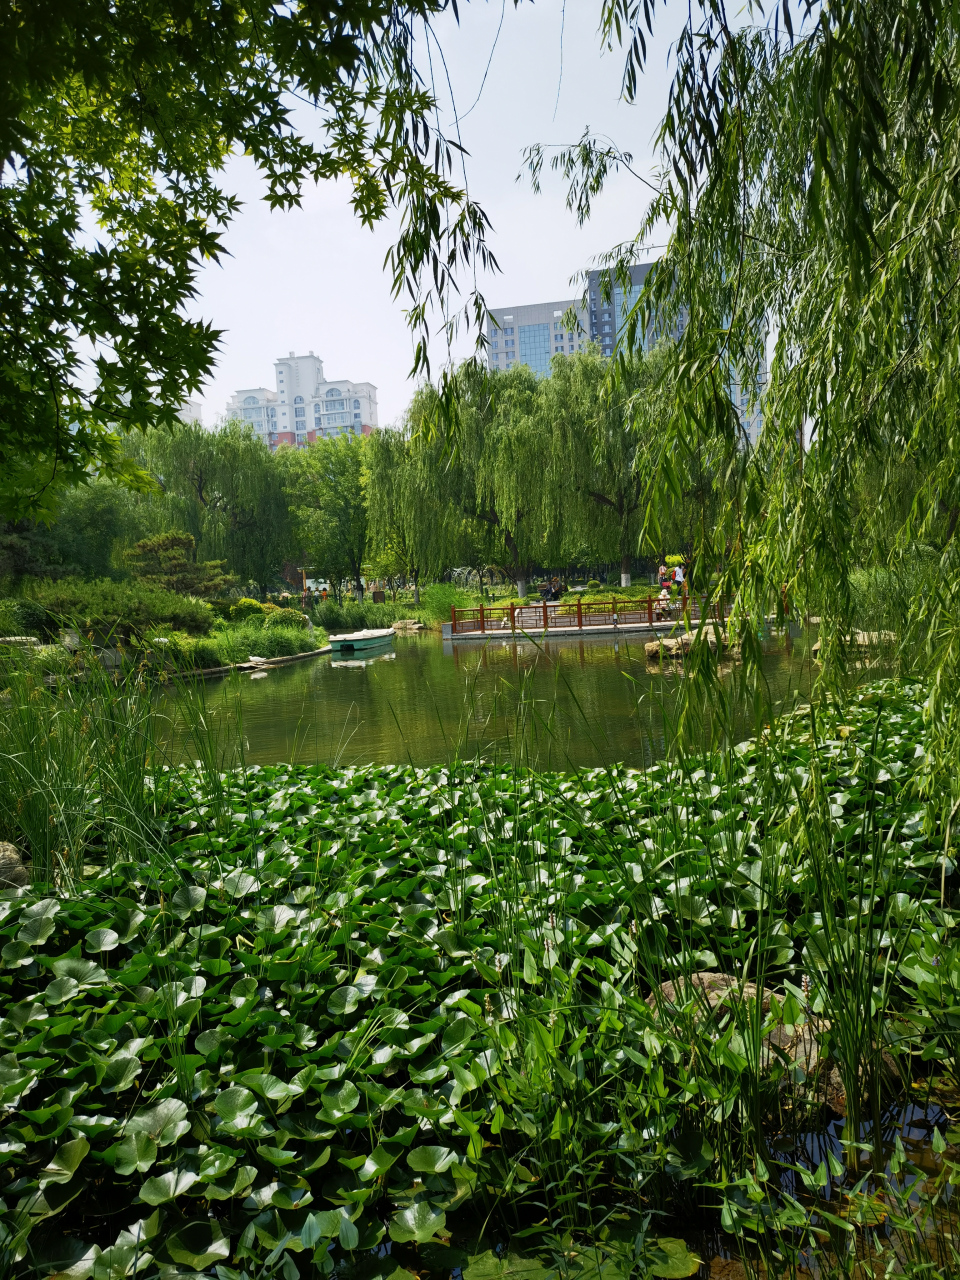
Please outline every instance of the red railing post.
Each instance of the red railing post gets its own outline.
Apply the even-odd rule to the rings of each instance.
[[[452,633],[457,634],[457,627],[456,606],[451,606],[451,611]]]
[[[512,601],[510,605],[510,617],[511,633],[515,632],[515,605]]]
[[[485,622],[484,607],[482,603],[480,605],[480,629],[481,633],[485,633]]]
[[[548,611],[546,598],[543,601],[543,626],[545,633],[548,629]]]
[[[578,628],[582,630],[583,626],[582,611],[582,600],[578,593],[577,600],[577,622]]]

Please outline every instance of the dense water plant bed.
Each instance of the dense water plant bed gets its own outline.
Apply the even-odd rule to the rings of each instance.
[[[893,1224],[921,1200],[934,1223],[947,1211],[953,1135],[934,1130],[926,1169],[882,1148],[891,1107],[956,1076],[960,966],[943,833],[927,822],[916,784],[925,760],[921,693],[885,682],[844,705],[797,717],[782,735],[694,764],[549,776],[486,768],[255,768],[227,773],[159,771],[149,780],[159,821],[149,853],[133,840],[123,860],[103,861],[95,820],[80,882],[6,893],[0,901],[1,1238],[8,1274],[34,1276],[322,1275],[341,1265],[366,1276],[455,1271],[477,1280],[533,1269],[581,1275],[692,1275],[698,1262],[679,1238],[707,1223],[788,1263],[811,1246],[884,1258]],[[819,1061],[807,1063],[775,1048],[773,1033],[813,1030]],[[734,979],[729,997],[709,1010],[689,976],[709,970]],[[846,1112],[845,1135],[817,1162],[805,1137],[837,1115]],[[483,1230],[540,1261],[491,1253]],[[841,1083],[828,1098],[819,1084],[825,1070]]]

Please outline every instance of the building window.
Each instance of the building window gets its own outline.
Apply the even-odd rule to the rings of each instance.
[[[320,429],[322,425],[322,420],[320,417],[316,417],[314,421],[315,423],[315,429]]]
[[[512,326],[506,328],[503,330],[504,334],[509,335],[514,335],[514,329]]]
[[[603,324],[602,329],[603,333],[611,333],[611,324]]]
[[[296,396],[294,399],[294,404],[303,404],[304,400],[302,396]]]
[[[253,396],[249,396],[244,399],[243,404],[248,406],[253,405],[257,405],[259,402],[257,397]]]
[[[607,320],[611,319],[611,313],[608,311],[604,311],[602,314],[602,319]]]
[[[492,343],[492,347],[495,352],[498,348],[498,342],[495,338]]]
[[[360,399],[354,399],[353,406],[354,410],[358,410],[361,408]]]
[[[326,394],[326,398],[328,399],[340,397],[342,393],[339,389],[332,388],[327,390]]]
[[[562,330],[563,326],[561,322],[554,322],[554,331]]]
[[[294,411],[295,417],[300,418],[305,417],[305,408],[301,405],[296,407]]]
[[[515,346],[515,339],[509,339],[505,341],[505,347],[510,348]]]

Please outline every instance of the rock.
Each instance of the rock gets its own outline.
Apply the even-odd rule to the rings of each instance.
[[[697,639],[698,632],[685,632],[675,637],[662,637],[644,644],[646,658],[655,662],[664,659],[678,659],[689,653]],[[712,627],[703,632],[707,644],[711,651],[716,653],[718,649],[718,639]],[[720,647],[726,648],[726,637],[721,634]]]
[[[0,889],[25,887],[29,885],[31,881],[30,874],[23,864],[19,851],[14,844],[0,841]]]
[[[781,1021],[766,1032],[762,1039],[760,1059],[762,1067],[769,1068],[779,1061],[791,1067],[790,1075],[798,1086],[798,1095],[820,1105],[826,1105],[838,1115],[847,1115],[847,1097],[843,1079],[836,1065],[821,1053],[820,1036],[831,1028],[828,1021],[810,1013],[804,1022],[789,1027]],[[647,1006],[656,1011],[686,1003],[691,996],[697,999],[706,1017],[718,1019],[738,1001],[760,1002],[761,1012],[766,1019],[771,1010],[774,992],[750,982],[742,983],[732,976],[710,971],[698,971],[685,978],[663,982],[658,991],[647,997]],[[880,1061],[882,1083],[887,1091],[895,1092],[903,1085],[896,1062],[886,1050],[881,1050]],[[790,1077],[784,1076],[780,1087],[786,1090]]]
[[[418,633],[427,629],[418,619],[402,619],[394,622],[392,628],[395,633]]]

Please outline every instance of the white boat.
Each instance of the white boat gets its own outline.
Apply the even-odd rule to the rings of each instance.
[[[330,635],[329,642],[334,653],[354,652],[393,642],[394,633],[391,627],[385,629],[370,629],[339,635]]]

